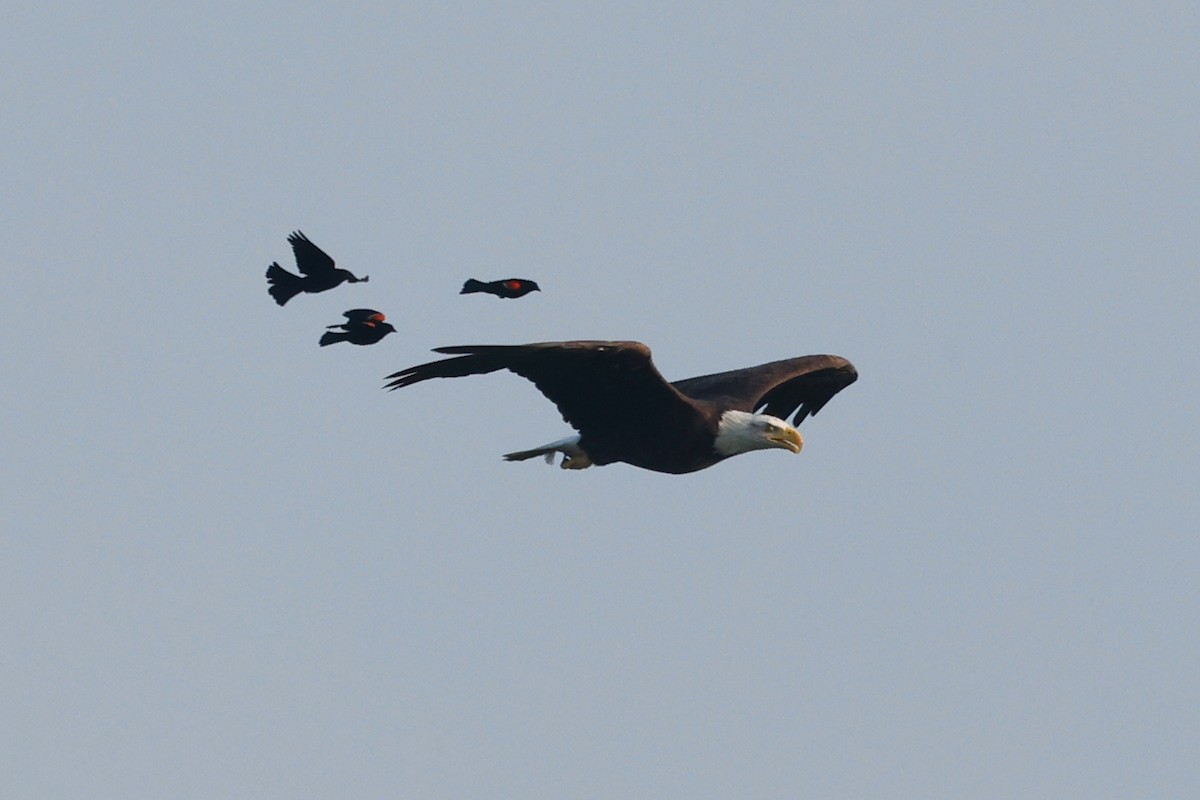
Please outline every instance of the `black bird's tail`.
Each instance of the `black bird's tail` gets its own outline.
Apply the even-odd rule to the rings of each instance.
[[[320,338],[319,345],[323,347],[334,343],[347,340],[349,338],[349,334],[345,332],[326,331]]]
[[[475,293],[485,291],[486,287],[486,284],[476,279],[468,279],[464,284],[459,294]]]
[[[266,277],[270,285],[268,289],[270,294],[280,306],[284,305],[293,297],[302,291],[301,284],[302,278],[284,269],[277,263],[271,263],[266,272]]]

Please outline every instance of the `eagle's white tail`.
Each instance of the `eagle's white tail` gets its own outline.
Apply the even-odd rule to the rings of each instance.
[[[564,457],[560,465],[564,469],[583,469],[593,465],[592,461],[585,451],[579,446],[579,435],[576,435],[533,449],[505,454],[503,458],[508,461],[521,461],[542,455],[547,463],[553,463],[555,453],[562,453]]]

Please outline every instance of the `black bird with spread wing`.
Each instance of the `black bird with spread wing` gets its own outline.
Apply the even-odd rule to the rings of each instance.
[[[480,293],[489,293],[502,298],[515,299],[522,297],[534,291],[540,291],[540,287],[534,281],[518,278],[510,278],[488,282],[484,282],[474,279],[467,279],[459,294]]]
[[[312,242],[299,230],[289,235],[288,240],[292,247],[300,276],[283,269],[277,262],[271,264],[265,273],[269,283],[269,293],[281,307],[300,292],[319,293],[336,287],[344,282],[355,283],[369,281],[369,276],[357,277],[348,271],[336,268],[334,260]]]
[[[372,309],[353,309],[343,313],[348,322],[327,326],[328,330],[322,335],[319,341],[320,347],[343,341],[347,341],[356,345],[369,345],[377,343],[390,333],[395,332],[394,326],[387,322],[385,315]]]
[[[816,413],[836,394],[858,378],[852,363],[834,355],[810,355],[668,383],[653,364],[649,347],[639,342],[601,341],[569,341],[506,346],[479,345],[436,348],[435,352],[457,356],[415,366],[390,375],[387,387],[393,390],[433,378],[463,377],[507,369],[529,380],[553,403],[578,434],[529,450],[505,454],[504,459],[512,461],[562,453],[564,470],[621,462],[661,473],[680,474],[707,468],[731,456],[757,449],[782,448],[798,453],[804,443],[798,431],[784,419],[794,413],[793,425]]]

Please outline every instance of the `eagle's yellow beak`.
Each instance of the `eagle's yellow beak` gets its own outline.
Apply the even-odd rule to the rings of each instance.
[[[803,439],[799,431],[793,427],[789,427],[769,437],[772,441],[796,454],[800,453],[803,447]]]

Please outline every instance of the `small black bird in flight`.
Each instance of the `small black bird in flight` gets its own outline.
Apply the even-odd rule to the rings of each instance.
[[[319,341],[320,346],[326,346],[337,342],[346,341],[358,345],[368,345],[377,343],[388,334],[396,330],[386,319],[385,315],[372,309],[354,309],[344,312],[347,322],[328,326],[329,330],[322,335]],[[342,332],[334,332],[338,327]]]
[[[335,268],[335,261],[298,230],[288,236],[288,240],[292,247],[300,276],[287,271],[276,262],[267,269],[266,276],[270,285],[268,291],[281,307],[300,292],[317,293],[334,288],[344,282],[368,282],[369,276],[357,277],[348,271]]]
[[[535,281],[517,278],[510,278],[485,283],[474,279],[468,279],[463,286],[460,294],[477,293],[489,293],[503,298],[516,299],[534,291],[541,291]]]

